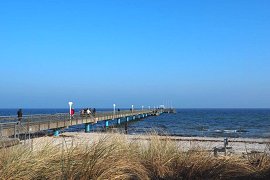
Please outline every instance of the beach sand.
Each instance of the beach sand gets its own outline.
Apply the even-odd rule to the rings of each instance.
[[[129,142],[138,141],[142,144],[146,144],[151,139],[151,135],[128,135],[117,133],[95,133],[73,132],[65,132],[58,137],[48,136],[36,138],[29,140],[33,148],[36,149],[42,148],[42,145],[51,144],[60,146],[64,144],[64,146],[70,146],[78,144],[89,144],[97,142],[100,139],[105,139],[111,137],[115,137],[120,136],[125,139]],[[175,142],[179,148],[184,151],[195,150],[204,150],[212,152],[215,147],[224,147],[224,138],[200,137],[187,137],[165,136],[155,136],[161,140],[165,140],[169,139]],[[241,155],[254,152],[260,153],[261,152],[265,152],[269,153],[270,147],[269,148],[270,143],[270,139],[246,138],[228,138],[228,147],[232,147],[227,151],[229,155],[230,154],[236,154]]]

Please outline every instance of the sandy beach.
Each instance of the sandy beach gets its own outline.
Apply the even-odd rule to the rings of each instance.
[[[116,138],[120,136],[128,141],[127,142],[134,141],[139,142],[142,144],[147,144],[151,137],[151,135],[128,135],[117,133],[95,133],[73,132],[65,132],[58,137],[48,136],[36,138],[30,140],[34,148],[41,147],[42,144],[52,144],[57,145],[64,144],[68,146],[76,144],[89,144],[97,142],[99,139],[112,138]],[[216,147],[224,147],[224,138],[200,137],[187,137],[165,136],[156,136],[161,140],[171,140],[175,142],[180,150],[186,151],[196,149],[211,151]],[[270,153],[269,151],[270,139],[254,138],[228,138],[228,147],[232,147],[228,151],[229,154],[239,154],[237,155],[244,154],[254,152],[260,153],[261,152],[265,152]]]

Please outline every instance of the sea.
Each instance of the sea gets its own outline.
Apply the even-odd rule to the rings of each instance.
[[[128,134],[141,134],[156,133],[161,135],[182,136],[197,137],[195,136],[212,137],[230,137],[235,138],[239,137],[246,138],[270,138],[270,109],[176,109],[176,114],[163,114],[159,116],[149,116],[143,119],[128,122]],[[36,114],[46,114],[67,113],[69,109],[23,109],[23,115]],[[16,116],[17,109],[0,109],[0,116],[8,116],[12,115]],[[92,131],[97,131],[104,132],[105,122],[102,121],[92,126]],[[119,126],[115,119],[109,122],[111,127],[114,129],[119,129],[120,131],[124,129],[124,123]],[[76,126],[72,126],[64,131],[84,131],[84,125],[78,125]],[[110,109],[97,109],[97,111],[113,111]],[[79,108],[74,110],[78,112]],[[125,121],[123,118],[121,122]]]

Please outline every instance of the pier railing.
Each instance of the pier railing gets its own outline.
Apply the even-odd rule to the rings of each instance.
[[[15,116],[0,116],[0,137],[5,136],[15,136],[21,132],[17,132],[18,128],[19,127],[25,131],[25,133],[32,133],[45,130],[66,128],[66,127],[75,125],[96,123],[99,121],[109,120],[116,119],[133,116],[136,116],[144,114],[152,114],[157,111],[151,110],[134,110],[132,111],[124,111],[118,112],[120,111],[112,112],[113,111],[107,112],[98,112],[94,114],[86,115],[82,115],[76,112],[72,117],[67,113],[61,113],[50,115],[46,114],[32,115],[27,115],[23,116],[21,122],[18,122],[18,118]],[[159,113],[164,110],[158,110],[158,114]]]

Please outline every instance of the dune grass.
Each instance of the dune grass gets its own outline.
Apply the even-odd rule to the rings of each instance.
[[[92,143],[83,142],[74,144],[65,143],[64,138],[62,143],[56,145],[48,143],[40,145],[40,148],[33,148],[23,145],[13,147],[0,150],[0,179],[96,179],[270,179],[270,159],[269,154],[265,153],[253,158],[249,157],[245,158],[237,156],[214,157],[212,153],[201,149],[197,149],[183,152],[176,142],[169,139],[161,140],[159,136],[151,135],[150,140],[144,141],[136,141],[128,140],[124,135],[114,134],[116,135],[105,136],[100,138]]]

